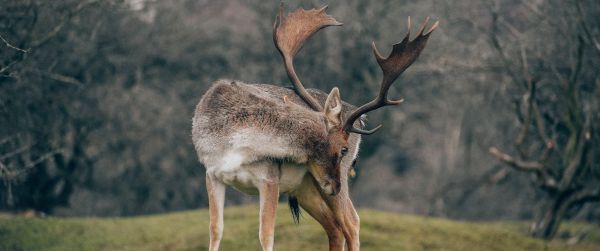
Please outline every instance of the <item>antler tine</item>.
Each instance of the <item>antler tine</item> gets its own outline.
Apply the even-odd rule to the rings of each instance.
[[[327,5],[317,10],[315,9],[309,10],[299,9],[284,16],[284,6],[281,2],[279,13],[274,24],[273,38],[276,46],[283,58],[286,71],[290,79],[294,86],[295,92],[313,109],[319,111],[323,111],[321,104],[312,96],[307,92],[294,70],[293,59],[304,43],[308,39],[319,30],[328,26],[338,26],[343,24],[326,14]]]
[[[358,129],[353,126],[354,122],[364,114],[382,107],[390,105],[397,105],[403,102],[403,99],[397,100],[388,100],[387,95],[389,89],[393,83],[418,57],[424,48],[430,35],[437,27],[440,23],[436,21],[426,33],[423,33],[427,25],[429,18],[423,23],[416,37],[411,42],[410,38],[411,22],[410,17],[408,17],[408,31],[406,35],[400,43],[393,45],[392,53],[385,59],[378,50],[374,42],[372,44],[372,49],[375,57],[383,73],[383,78],[378,96],[371,101],[358,108],[349,115],[344,125],[345,131],[355,133],[367,135],[371,134],[378,130],[382,126],[380,125],[371,130]]]

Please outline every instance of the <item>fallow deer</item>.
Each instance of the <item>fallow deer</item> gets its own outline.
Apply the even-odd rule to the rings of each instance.
[[[416,60],[426,43],[430,34],[438,26],[437,22],[425,33],[426,21],[414,39],[410,41],[409,34],[399,43],[394,45],[391,54],[386,58],[382,57],[373,43],[372,47],[375,57],[383,72],[383,79],[378,97],[358,108],[341,100],[338,88],[333,88],[328,95],[318,90],[306,90],[294,70],[293,59],[306,40],[319,30],[328,26],[343,25],[325,13],[327,7],[309,10],[299,9],[284,16],[283,4],[274,24],[273,38],[276,46],[283,58],[285,69],[293,85],[293,89],[265,84],[255,84],[232,80],[219,80],[204,94],[195,111],[192,130],[193,140],[200,162],[205,166],[210,216],[210,237],[209,250],[218,250],[223,229],[223,210],[226,184],[248,194],[259,194],[260,214],[259,239],[263,250],[273,250],[276,209],[280,192],[290,195],[290,205],[296,220],[299,212],[298,204],[323,226],[328,236],[330,250],[343,250],[345,242],[350,250],[359,250],[359,219],[348,194],[348,172],[357,155],[361,136],[374,133],[381,125],[371,130],[363,130],[361,118],[368,112],[385,106],[401,104],[402,100],[392,101],[387,98],[388,90],[397,77]],[[410,17],[408,24],[410,34]]]

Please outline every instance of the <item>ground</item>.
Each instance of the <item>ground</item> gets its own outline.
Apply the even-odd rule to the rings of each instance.
[[[208,213],[206,209],[166,214],[123,218],[33,218],[0,216],[0,250],[206,250],[208,239]],[[563,224],[562,233],[575,233],[582,229],[590,231],[583,240],[574,245],[567,244],[568,239],[560,238],[551,242],[546,242],[526,236],[527,222],[463,222],[444,219],[389,213],[364,209],[360,209],[361,225],[361,250],[511,250],[600,250],[600,227],[577,223]],[[299,226],[293,223],[287,206],[282,204],[279,208],[276,229],[275,250],[327,250],[327,239],[324,232],[316,222],[305,213]],[[227,208],[225,212],[225,230],[220,250],[259,250],[258,233],[258,205],[253,205]]]

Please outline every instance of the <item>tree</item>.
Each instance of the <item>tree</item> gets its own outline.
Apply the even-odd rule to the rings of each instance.
[[[534,17],[520,17],[537,24],[530,27],[514,27],[510,20],[499,15],[500,4],[496,4],[492,11],[492,28],[490,32],[491,41],[506,72],[509,76],[511,87],[516,93],[514,101],[519,130],[514,141],[515,154],[511,155],[493,147],[488,151],[496,158],[515,170],[532,174],[534,186],[545,192],[547,200],[540,209],[541,213],[537,218],[531,228],[531,234],[535,237],[549,239],[553,238],[563,218],[576,213],[587,203],[600,200],[600,89],[597,71],[600,61],[600,45],[592,35],[600,27],[598,20],[591,14],[598,7],[591,3],[586,6],[580,0],[571,5],[564,4],[559,1],[548,1],[544,5],[530,6]],[[558,43],[546,43],[543,32],[562,36]]]

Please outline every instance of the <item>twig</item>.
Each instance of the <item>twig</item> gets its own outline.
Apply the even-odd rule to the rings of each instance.
[[[43,44],[59,33],[70,19],[77,14],[86,8],[86,7],[94,4],[100,2],[99,0],[94,0],[96,1],[84,2],[80,3],[73,11],[70,11],[66,14],[61,17],[60,23],[56,26],[49,32],[41,38],[34,41],[31,44],[32,47],[37,47]]]
[[[41,74],[46,76],[51,79],[61,82],[71,84],[78,85],[82,85],[84,84],[80,81],[72,77],[55,73],[45,72],[41,72]]]
[[[4,138],[0,140],[0,145],[4,144],[8,142],[17,136],[15,135],[11,135],[13,136],[9,136]]]
[[[491,10],[492,18],[492,25],[490,33],[490,39],[494,48],[497,52],[506,70],[515,83],[523,83],[512,69],[511,66],[512,64],[508,59],[501,45],[497,36],[499,29],[498,24],[500,17],[496,9],[492,8]]]
[[[30,149],[32,145],[25,145],[11,152],[5,154],[1,156],[0,155],[0,160],[3,160],[19,154],[27,150],[28,149]]]
[[[19,175],[25,172],[43,162],[54,155],[62,153],[62,150],[56,150],[45,154],[35,160],[27,165],[22,169],[18,171],[16,175]]]
[[[83,83],[77,79],[74,78],[69,76],[64,75],[57,73],[43,71],[36,69],[26,69],[26,71],[41,75],[42,76],[49,78],[53,80],[69,84],[78,85],[83,85]]]
[[[9,181],[27,172],[36,166],[40,164],[56,154],[60,154],[64,151],[60,150],[57,150],[46,153],[25,166],[18,170],[9,170],[5,165],[0,162],[0,176],[4,176],[5,177],[1,177],[6,181]]]
[[[22,49],[15,46],[10,43],[0,34],[0,38],[4,43],[6,46],[10,48],[24,53],[28,53],[30,49]]]
[[[596,50],[600,51],[600,42],[597,41],[592,35],[588,26],[584,19],[584,17],[581,5],[581,1],[576,1],[576,7],[578,14],[578,19],[583,29],[584,33],[590,41],[595,48]]]
[[[498,149],[492,146],[489,150],[490,154],[498,159],[503,162],[518,170],[522,171],[535,172],[541,171],[545,166],[541,163],[533,161],[528,161],[518,160],[511,156],[507,154],[502,152]]]
[[[498,17],[498,22],[501,22],[514,37],[519,40],[522,36],[522,32],[521,32],[511,24],[501,17]]]
[[[5,66],[0,69],[0,73],[2,73],[9,69],[12,66],[17,63],[17,61],[13,61],[11,62]]]

